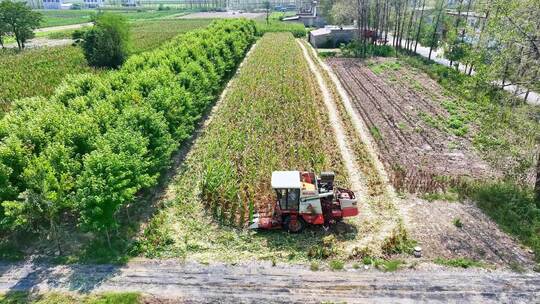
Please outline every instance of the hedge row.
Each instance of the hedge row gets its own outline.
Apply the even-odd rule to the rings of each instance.
[[[171,154],[193,133],[196,122],[217,97],[222,86],[242,59],[255,38],[255,23],[245,20],[215,21],[205,29],[191,32],[176,38],[156,50],[131,57],[120,70],[99,76],[85,74],[69,79],[58,88],[50,99],[32,98],[18,101],[0,123],[0,230],[48,228],[54,231],[58,222],[75,216],[83,228],[93,231],[108,231],[118,225],[115,215],[121,206],[131,201],[139,190],[155,185],[160,174],[170,163]]]

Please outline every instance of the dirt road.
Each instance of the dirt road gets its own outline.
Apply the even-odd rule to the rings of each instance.
[[[41,32],[47,32],[58,31],[75,29],[79,29],[86,26],[90,26],[94,24],[91,22],[87,22],[85,23],[76,24],[59,26],[40,28],[35,30],[36,33]]]
[[[38,38],[34,38],[29,40],[25,45],[25,49],[29,49],[43,47],[54,47],[61,46],[70,45],[73,43],[73,39],[51,39],[39,37]],[[11,43],[4,46],[7,48],[16,48],[18,47],[16,43]]]
[[[0,265],[0,292],[19,291],[47,292],[52,291],[67,292],[78,292],[137,291],[160,298],[175,299],[175,302],[202,303],[216,302],[223,303],[305,303],[336,302],[357,303],[369,301],[371,303],[416,303],[420,302],[441,303],[455,302],[462,303],[530,303],[540,298],[540,274],[518,274],[502,272],[489,272],[480,270],[454,271],[442,270],[435,272],[430,270],[406,271],[387,273],[365,269],[334,272],[330,271],[313,272],[302,266],[278,265],[274,268],[269,264],[250,264],[233,266],[223,265],[205,265],[172,261],[153,262],[149,261],[132,262],[126,266],[104,265],[80,265],[58,266],[34,264],[20,264]]]

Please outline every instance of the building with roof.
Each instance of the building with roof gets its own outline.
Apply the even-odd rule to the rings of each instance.
[[[43,8],[46,9],[60,9],[62,8],[63,0],[43,0]]]
[[[83,7],[86,8],[99,8],[104,6],[104,0],[83,0]]]
[[[354,26],[345,27],[331,26],[326,26],[326,27],[310,31],[309,34],[308,41],[316,48],[332,48],[339,47],[343,43],[348,43],[352,41],[356,36],[358,32],[358,28]]]

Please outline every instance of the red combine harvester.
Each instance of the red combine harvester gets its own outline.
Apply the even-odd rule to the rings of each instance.
[[[289,171],[274,171],[272,175],[271,186],[276,191],[277,197],[272,216],[261,217],[258,214],[254,216],[253,223],[248,227],[254,229],[267,229],[282,228],[292,233],[298,233],[302,231],[307,224],[327,226],[340,221],[345,217],[350,217],[358,215],[357,201],[353,192],[347,189],[334,187],[334,173],[330,172],[323,172],[318,179],[314,173],[309,172]]]

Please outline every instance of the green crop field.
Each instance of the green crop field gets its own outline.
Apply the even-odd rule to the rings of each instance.
[[[37,10],[43,14],[43,20],[40,27],[47,27],[67,25],[90,22],[91,16],[97,13],[97,10]],[[112,10],[111,12],[123,15],[132,21],[144,19],[154,19],[167,17],[184,13],[186,10],[178,10],[165,10],[161,11],[155,10],[144,11],[132,10]]]
[[[0,66],[9,68],[0,68],[0,103],[2,111],[6,111],[13,101],[24,97],[41,96],[50,96],[58,85],[65,79],[67,75],[86,73],[101,73],[102,71],[89,67],[79,47],[65,46],[64,47],[44,48],[28,50],[20,53],[12,51],[0,52]],[[207,26],[213,20],[203,19],[198,20],[180,19],[166,19],[162,20],[153,20],[139,21],[131,23],[131,52],[135,54],[154,49],[179,34],[195,29]],[[73,30],[48,33],[48,38],[70,38]]]
[[[0,97],[0,105],[3,111],[7,110],[13,101],[24,97],[40,96],[48,96],[52,94],[60,82],[70,74],[89,73],[99,73],[101,72],[88,66],[83,54],[79,48],[69,46],[52,48],[42,49],[27,50],[21,53],[9,51],[0,51]]]
[[[152,49],[158,46],[177,35],[199,28],[204,27],[211,23],[211,19],[163,19],[159,20],[148,20],[135,22],[131,24],[132,42],[132,53],[138,53]]]

